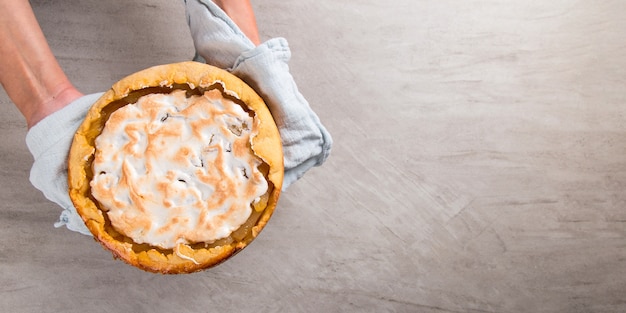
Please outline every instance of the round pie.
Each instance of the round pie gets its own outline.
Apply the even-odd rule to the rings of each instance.
[[[262,98],[240,79],[224,70],[197,62],[183,62],[157,66],[132,74],[113,85],[90,109],[74,137],[68,160],[68,181],[70,198],[94,238],[117,257],[132,265],[147,271],[162,273],[188,273],[208,268],[224,261],[248,245],[266,225],[276,206],[281,190],[284,169],[281,141],[276,125]]]

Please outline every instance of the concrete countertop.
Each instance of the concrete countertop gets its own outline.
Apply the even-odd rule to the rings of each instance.
[[[293,55],[290,65],[300,89],[336,140],[331,157],[323,167],[315,168],[283,194],[275,215],[257,240],[240,254],[216,268],[190,275],[166,276],[145,273],[114,259],[91,238],[52,226],[61,211],[27,181],[32,158],[25,145],[26,123],[1,90],[0,143],[0,312],[439,312],[626,312],[626,72],[626,1],[413,1],[254,1],[262,40],[281,35],[289,40]],[[102,91],[127,74],[153,65],[188,60],[194,54],[180,1],[36,1],[31,1],[52,49],[73,82],[85,93]]]

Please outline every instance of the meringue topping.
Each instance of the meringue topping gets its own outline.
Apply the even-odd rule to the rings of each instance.
[[[114,228],[137,243],[145,243],[167,249],[175,248],[178,244],[209,243],[227,237],[245,223],[252,213],[252,206],[268,189],[267,181],[258,168],[263,162],[252,152],[251,139],[257,134],[258,121],[218,89],[212,89],[200,95],[187,96],[185,90],[176,90],[167,94],[150,94],[140,97],[136,102],[123,106],[112,113],[95,143],[96,151],[93,164],[92,195],[98,200]]]

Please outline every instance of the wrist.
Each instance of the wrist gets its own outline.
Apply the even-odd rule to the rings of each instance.
[[[49,115],[63,108],[74,101],[83,96],[83,94],[76,89],[73,85],[67,82],[57,86],[55,89],[51,91],[50,95],[47,99],[43,99],[33,105],[31,111],[25,115],[26,121],[29,129]]]
[[[260,37],[259,35],[255,15],[250,0],[227,0],[225,1],[217,0],[212,1],[219,6],[235,23],[244,34],[257,46],[260,44]]]

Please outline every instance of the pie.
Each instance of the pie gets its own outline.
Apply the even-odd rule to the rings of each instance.
[[[272,115],[260,96],[241,80],[228,72],[206,64],[195,62],[183,62],[157,66],[132,74],[113,85],[90,109],[74,137],[68,158],[68,180],[70,197],[79,214],[94,237],[117,258],[146,271],[168,274],[196,272],[221,263],[248,245],[266,225],[277,204],[283,180],[283,158],[280,137]]]

